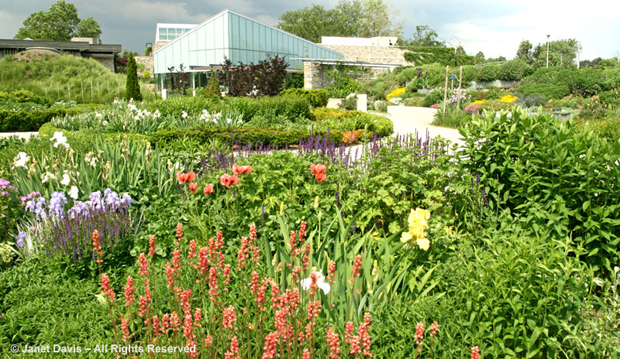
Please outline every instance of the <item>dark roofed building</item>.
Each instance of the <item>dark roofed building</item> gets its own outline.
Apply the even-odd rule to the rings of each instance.
[[[24,40],[0,39],[0,58],[8,55],[12,55],[23,51],[35,49],[56,51],[86,58],[91,58],[99,62],[112,71],[115,71],[115,54],[122,52],[122,45],[102,44],[98,44],[96,38],[74,38],[70,41],[44,41]]]

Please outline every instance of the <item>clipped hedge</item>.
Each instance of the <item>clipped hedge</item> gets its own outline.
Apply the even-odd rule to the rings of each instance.
[[[548,99],[560,99],[570,94],[570,89],[566,83],[551,84],[547,83],[529,83],[518,88],[516,92],[520,98],[540,96],[544,97]]]
[[[15,91],[8,92],[0,91],[0,101],[12,102],[17,103],[35,103],[41,105],[49,106],[51,103],[48,99],[42,96],[35,95],[32,91],[24,90],[13,90]]]
[[[28,111],[21,109],[23,110],[15,111],[0,110],[0,132],[23,131],[37,131],[44,124],[50,121],[55,117],[76,114],[82,112],[77,109],[52,109]]]
[[[325,107],[327,105],[329,98],[329,92],[324,89],[317,90],[315,89],[311,90],[307,90],[299,88],[294,88],[281,91],[281,96],[297,96],[302,97],[307,99],[310,104],[313,108]]]
[[[310,102],[305,98],[293,96],[280,96],[266,97],[252,98],[243,97],[233,98],[227,98],[224,103],[230,107],[236,109],[242,114],[244,122],[249,122],[255,116],[278,116],[283,115],[293,120],[300,117],[305,118],[309,118],[310,114]]]
[[[224,127],[222,128],[199,128],[188,130],[165,130],[157,132],[147,137],[149,141],[159,147],[164,147],[171,144],[177,140],[188,139],[195,141],[201,144],[207,144],[214,140],[230,145],[237,145],[241,147],[247,146],[251,144],[252,148],[257,148],[262,145],[281,148],[298,144],[300,139],[305,140],[311,135],[310,131],[300,130],[287,131],[270,128],[235,128],[233,129]],[[318,130],[311,133],[315,136],[325,136],[336,144],[342,143],[343,135],[342,131],[336,130]]]

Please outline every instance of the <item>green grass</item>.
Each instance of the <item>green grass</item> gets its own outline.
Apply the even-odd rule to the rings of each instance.
[[[126,75],[114,73],[93,59],[80,58],[72,55],[63,55],[59,57],[50,57],[39,60],[23,61],[16,60],[13,56],[6,56],[0,60],[0,91],[9,91],[22,89],[29,90],[38,95],[48,97],[52,102],[63,101],[75,101],[79,103],[110,103],[116,98],[122,98],[125,92],[126,80]],[[145,100],[154,99],[156,95],[142,86],[142,93]]]

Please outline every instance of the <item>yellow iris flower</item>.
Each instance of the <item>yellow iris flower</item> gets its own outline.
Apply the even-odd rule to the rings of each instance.
[[[412,209],[408,219],[409,228],[408,232],[403,232],[401,236],[401,240],[404,244],[412,240],[415,240],[418,246],[425,251],[429,249],[430,245],[430,241],[425,238],[425,231],[429,228],[428,224],[428,220],[430,217],[430,211],[421,208],[417,208],[414,210]]]

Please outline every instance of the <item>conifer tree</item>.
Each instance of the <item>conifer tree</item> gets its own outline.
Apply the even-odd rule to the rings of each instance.
[[[137,74],[137,65],[133,55],[130,55],[128,59],[127,69],[127,73],[126,94],[125,96],[126,100],[142,101],[142,96],[140,91],[140,87]]]

